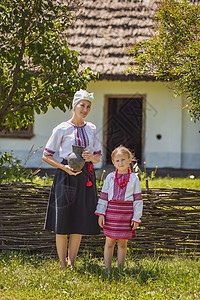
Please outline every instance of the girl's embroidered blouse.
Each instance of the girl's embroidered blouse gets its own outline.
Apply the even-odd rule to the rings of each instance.
[[[108,203],[111,200],[116,200],[133,201],[133,214],[132,221],[136,222],[137,223],[141,223],[140,219],[142,215],[143,207],[143,203],[140,184],[139,179],[137,175],[133,173],[130,174],[130,178],[128,184],[122,189],[119,187],[115,181],[115,174],[114,172],[109,174],[108,175],[105,180],[103,185],[96,209],[95,214],[100,215],[106,215],[106,211]],[[123,181],[124,175],[126,179],[127,174],[125,174],[119,178],[118,176],[119,180]]]
[[[82,127],[78,127],[74,125],[67,121],[68,122],[63,122],[53,129],[52,135],[50,137],[46,145],[44,150],[44,154],[48,155],[52,155],[59,150],[59,157],[64,158],[62,159],[67,159],[69,155],[72,151],[72,145],[77,145],[85,147],[86,149],[94,154],[101,154],[101,146],[98,134],[97,133],[95,124],[88,122]]]

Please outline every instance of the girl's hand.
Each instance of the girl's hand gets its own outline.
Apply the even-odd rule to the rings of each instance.
[[[133,221],[131,221],[131,224],[132,230],[138,229],[137,228],[139,225],[140,224]]]
[[[85,150],[84,150],[82,154],[82,156],[85,160],[90,161],[92,160],[93,156],[92,152]]]
[[[73,171],[73,167],[72,169],[69,165],[63,165],[63,168],[62,169],[70,175],[74,175],[75,176],[81,173],[83,171],[75,172]]]
[[[100,227],[101,227],[102,229],[105,224],[105,216],[103,215],[99,215],[99,219],[98,222]]]

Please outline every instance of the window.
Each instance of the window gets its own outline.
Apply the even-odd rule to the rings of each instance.
[[[0,137],[3,138],[24,138],[29,139],[33,137],[34,136],[33,131],[33,124],[31,124],[26,127],[21,127],[11,132],[4,130],[0,131]]]

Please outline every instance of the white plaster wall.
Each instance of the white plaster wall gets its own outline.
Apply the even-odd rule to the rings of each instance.
[[[30,149],[34,146],[34,151],[39,147],[43,147],[38,151],[27,161],[26,166],[36,168],[42,163],[41,168],[52,168],[48,164],[42,161],[42,154],[45,146],[52,132],[53,128],[63,121],[70,119],[72,113],[69,109],[65,113],[58,109],[49,108],[48,112],[45,114],[35,115],[34,130],[34,137],[30,139],[10,138],[0,138],[0,152],[4,153],[5,152],[9,152],[13,151],[15,156],[16,156],[21,160],[24,165],[26,157],[28,157]],[[94,112],[99,112],[99,102],[96,102],[92,108],[89,116],[86,120],[90,121],[97,125],[99,129],[100,127],[101,123],[96,120],[101,118],[98,118],[99,114]],[[59,153],[55,154],[55,158],[59,159],[58,154]],[[97,167],[101,167],[101,162],[95,166]]]
[[[155,82],[156,83],[148,82],[118,82],[104,81],[91,84],[90,84],[89,88],[94,91],[96,97],[99,103],[98,106],[99,111],[96,117],[96,124],[103,124],[103,107],[105,95],[132,95],[139,94],[147,96],[146,97],[145,145],[143,151],[143,157],[147,164],[147,167],[168,167],[181,168],[181,125],[182,121],[181,104],[181,99],[174,100],[168,88],[163,83]],[[155,137],[159,134],[163,137],[159,140]],[[102,137],[101,129],[103,125],[100,129],[100,133]]]
[[[181,126],[182,122],[181,103],[181,98],[174,99],[166,86],[162,83],[158,84],[155,83],[155,89],[150,90],[147,96],[146,126],[146,131],[145,135],[146,143],[144,151],[145,155],[144,156],[148,167],[166,167],[181,168]],[[148,109],[149,104],[157,111],[153,115]],[[161,135],[161,139],[159,140],[156,135]]]
[[[200,145],[199,132],[200,128],[199,123],[195,124],[190,121],[190,117],[182,110],[182,101],[180,97],[175,99],[165,84],[158,82],[128,82],[99,81],[92,83],[88,86],[88,91],[94,92],[95,98],[91,111],[87,119],[96,125],[102,142],[103,138],[104,105],[105,95],[133,95],[138,94],[145,95],[146,99],[145,134],[145,143],[143,151],[143,156],[146,163],[147,167],[152,167],[193,168],[197,169],[200,168]],[[41,160],[43,149],[53,129],[56,125],[70,118],[71,111],[64,113],[58,109],[54,109],[50,108],[47,113],[35,116],[34,131],[35,136],[31,140],[21,139],[6,139],[0,138],[0,152],[13,150],[15,155],[24,160],[28,155],[29,151],[34,144],[34,150],[41,146],[43,148],[30,158],[27,164],[30,167],[38,167],[42,160]],[[100,168],[103,163],[103,157],[100,163],[95,167]],[[44,168],[51,167],[47,164],[43,162],[42,167]],[[159,140],[155,137],[159,134],[163,137]]]
[[[60,110],[55,110],[50,108],[46,114],[35,115],[35,119],[33,133],[34,131],[34,137],[30,139],[26,139],[14,138],[10,139],[6,138],[0,138],[0,151],[5,153],[5,151],[9,152],[13,151],[15,156],[22,160],[23,163],[25,163],[25,159],[28,157],[30,149],[33,147],[33,151],[40,147],[43,147],[33,155],[31,157],[27,162],[26,166],[37,168],[42,161],[42,157],[43,149],[50,135],[53,128],[54,127],[63,120],[65,120],[67,113],[65,114]],[[49,165],[43,162],[41,166],[45,168],[49,166]]]
[[[183,109],[182,112],[182,164],[181,162],[182,168],[195,169],[200,169],[200,121],[196,121],[196,123],[193,121],[187,113],[185,109]],[[183,100],[183,105],[184,107],[186,103],[184,97]]]

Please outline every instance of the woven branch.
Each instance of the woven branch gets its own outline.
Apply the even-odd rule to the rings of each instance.
[[[137,231],[137,238],[133,238],[129,240],[128,247],[134,251],[143,254],[158,254],[162,256],[180,253],[184,253],[189,256],[200,256],[200,190],[188,189],[166,188],[155,188],[151,189],[143,189],[142,192],[144,203],[144,209],[142,223]],[[50,191],[50,187],[45,187],[33,184],[23,183],[6,183],[0,185],[0,249],[25,250],[44,253],[52,256],[56,255],[55,240],[55,236],[53,233],[43,230],[45,215]],[[85,247],[95,255],[102,255],[105,241],[102,231],[99,236],[83,237],[79,252],[83,254]]]

